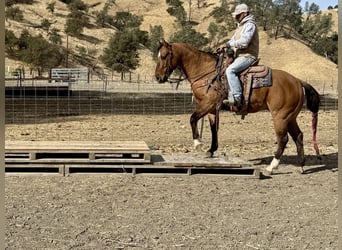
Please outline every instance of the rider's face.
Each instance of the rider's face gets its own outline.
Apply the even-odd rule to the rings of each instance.
[[[235,20],[238,22],[241,22],[244,17],[248,15],[247,14],[246,12],[243,12],[235,16]]]

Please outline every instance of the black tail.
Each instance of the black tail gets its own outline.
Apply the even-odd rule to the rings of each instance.
[[[309,84],[305,82],[302,82],[302,86],[303,86],[305,90],[305,94],[307,103],[307,107],[311,112],[316,113],[318,112],[320,104],[320,97],[318,92]]]
[[[315,150],[317,155],[319,155],[319,149],[317,144],[316,137],[318,118],[318,112],[320,104],[320,97],[318,92],[309,84],[305,82],[302,82],[302,86],[304,87],[307,104],[307,108],[312,112],[312,136],[313,146]]]

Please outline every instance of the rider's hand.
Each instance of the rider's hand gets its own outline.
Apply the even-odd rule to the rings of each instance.
[[[226,44],[223,44],[219,46],[219,47],[215,50],[219,53],[225,50],[226,48]]]

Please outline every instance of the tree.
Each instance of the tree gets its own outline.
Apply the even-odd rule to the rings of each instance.
[[[272,0],[245,0],[247,1],[243,1],[250,7],[251,12],[254,14],[257,24],[261,26],[265,32],[269,27],[269,24],[273,22],[273,20],[271,20],[271,13],[274,5]]]
[[[156,25],[154,26],[150,26],[150,34],[147,45],[149,49],[152,53],[153,58],[155,59],[157,56],[157,51],[159,44],[158,42],[163,38],[164,38],[164,33],[163,29],[161,25]]]
[[[88,26],[89,24],[89,18],[83,13],[88,11],[88,6],[85,4],[80,0],[75,0],[68,4],[69,11],[70,10],[71,11],[68,16],[65,27],[65,32],[69,35],[78,37],[82,34],[84,27]]]
[[[302,9],[300,5],[300,0],[273,0],[272,11],[270,12],[271,18],[271,28],[274,30],[273,34],[276,40],[280,35],[286,34],[289,38],[292,32],[298,28],[301,24],[302,13]]]
[[[59,30],[56,28],[52,28],[48,33],[48,37],[50,42],[53,42],[51,43],[58,45],[56,44],[61,44],[62,42],[61,37],[59,33]]]
[[[26,29],[24,29],[21,33],[18,39],[18,51],[27,49],[29,41],[29,39],[31,36],[28,30]]]
[[[7,7],[11,6],[15,4],[31,4],[35,1],[33,0],[5,0],[5,6]]]
[[[217,24],[212,22],[211,24],[210,22],[208,29],[209,35],[210,47],[218,47],[218,45],[222,43],[222,41],[227,35],[227,30],[225,26]]]
[[[87,4],[83,3],[83,1],[81,0],[75,0],[71,1],[68,5],[68,7],[71,12],[76,11],[82,11],[86,12],[88,11],[88,7]]]
[[[53,67],[55,67],[61,64],[64,58],[63,53],[61,49],[55,45],[50,44],[49,42],[44,39],[41,35],[37,36],[32,36],[25,32],[21,34],[20,39],[20,49],[18,49],[18,56],[20,60],[28,64],[33,68],[37,70],[39,76],[43,72]]]
[[[320,10],[319,6],[317,4],[313,3],[310,6],[308,2],[306,2],[305,5],[305,12],[309,15],[313,14],[317,14]]]
[[[199,48],[203,48],[204,46],[208,44],[209,40],[205,36],[205,34],[201,33],[200,33],[195,30],[189,25],[182,27],[182,29],[175,33],[171,36],[170,40],[176,42],[181,42],[188,43],[195,47]]]
[[[313,51],[323,56],[337,64],[338,62],[338,35],[335,31],[332,36],[328,37],[323,37],[317,40],[312,46]]]
[[[55,9],[55,5],[56,3],[54,0],[53,2],[47,3],[47,5],[46,9],[53,14]]]
[[[76,46],[77,55],[77,59],[78,63],[80,63],[82,65],[87,65],[90,60],[89,59],[88,52],[87,54],[87,49],[83,46]]]
[[[51,24],[48,19],[44,18],[41,22],[41,27],[44,31],[48,32],[51,26]]]
[[[18,44],[18,40],[13,31],[6,29],[5,30],[5,51],[9,57],[14,57],[16,54],[16,48]]]
[[[148,33],[145,31],[141,31],[139,27],[144,19],[140,16],[135,15],[128,12],[117,12],[114,18],[114,24],[119,31],[114,34],[110,39],[107,47],[104,49],[104,53],[101,57],[102,62],[109,68],[114,71],[121,73],[121,79],[125,78],[124,77],[124,73],[130,72],[131,70],[135,70],[139,65],[139,55],[138,50],[142,45],[146,45],[148,42]]]
[[[114,71],[121,73],[121,77],[122,81],[125,73],[135,69],[139,66],[139,56],[138,52],[139,44],[139,38],[136,34],[135,30],[130,31],[120,31],[114,34],[110,39],[107,46],[104,50],[102,57],[101,55],[101,60],[105,65],[107,67]]]
[[[117,12],[114,18],[114,26],[120,30],[121,31],[126,30],[132,28],[136,28],[140,26],[143,20],[143,18],[142,16],[138,16],[129,12]]]
[[[221,23],[225,22],[229,15],[231,16],[231,12],[232,13],[227,1],[228,0],[221,0],[221,5],[217,7],[216,7],[210,12],[209,16],[211,16],[215,18],[216,22]]]
[[[112,3],[110,2],[106,2],[102,10],[100,11],[95,11],[94,13],[96,17],[96,24],[100,26],[101,27],[105,27],[107,23],[113,25],[114,21],[114,18],[108,14],[109,8],[110,8]]]
[[[227,0],[221,0],[221,5],[214,8],[208,15],[214,18],[216,22],[214,22],[210,23],[208,27],[210,46],[213,47],[217,47],[218,44],[221,44],[227,40],[228,40],[227,37],[230,31],[234,30],[236,27],[236,22],[233,17],[232,14],[233,11],[231,6],[228,4]]]
[[[7,7],[5,11],[5,17],[9,19],[11,19],[17,21],[23,21],[24,17],[23,16],[23,12],[18,8],[20,7],[14,7],[10,6],[12,7]]]
[[[331,30],[332,24],[332,17],[331,13],[327,14],[323,14],[319,13],[306,20],[300,28],[299,32],[301,33],[302,37],[308,44],[310,46],[314,44],[319,40],[327,36]]]
[[[185,24],[187,15],[186,16],[186,12],[183,6],[183,2],[179,0],[166,0],[166,3],[170,6],[167,8],[167,12],[172,16],[176,17],[178,23],[182,26]]]

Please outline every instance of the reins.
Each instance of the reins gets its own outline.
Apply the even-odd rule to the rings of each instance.
[[[195,89],[195,86],[198,82],[200,80],[206,76],[210,75],[216,71],[216,73],[214,77],[210,79],[209,79],[200,85],[196,87],[196,89],[208,86],[207,92],[213,84],[219,77],[220,72],[219,72],[223,62],[223,56],[224,52],[223,50],[221,51],[216,51],[216,54],[218,54],[218,61],[216,67],[212,70],[208,72],[202,73],[196,76],[191,78],[185,77],[182,76],[185,75],[185,74],[183,70],[179,68],[181,72],[181,73],[178,78],[168,78],[167,82],[172,83],[177,83],[176,87],[176,91],[178,88],[181,81],[187,80],[190,82],[192,90],[193,89]],[[171,62],[173,55],[173,49],[171,44],[170,43],[169,50],[169,55],[167,59],[167,72],[171,72]],[[219,89],[215,88],[213,89],[217,90]]]
[[[170,83],[177,83],[176,87],[176,91],[177,90],[180,83],[181,82],[187,80],[190,82],[191,86],[191,88],[202,78],[214,72],[216,70],[213,70],[209,72],[202,74],[196,77],[194,81],[193,79],[191,82],[190,78],[184,77],[186,78],[182,78],[182,77],[184,74],[183,70],[181,70],[181,75],[180,73],[179,78],[168,78],[167,82],[168,81]],[[196,87],[197,88],[205,87],[206,86],[212,84],[215,79],[216,79],[217,75],[215,75],[215,77],[208,81],[206,81],[206,83]]]
[[[173,83],[177,83],[176,88],[177,91],[180,83],[181,82],[185,80],[187,80],[187,78],[182,78],[182,77],[184,73],[180,68],[181,74],[180,73],[179,78],[168,78],[168,79],[167,81],[172,84]]]

